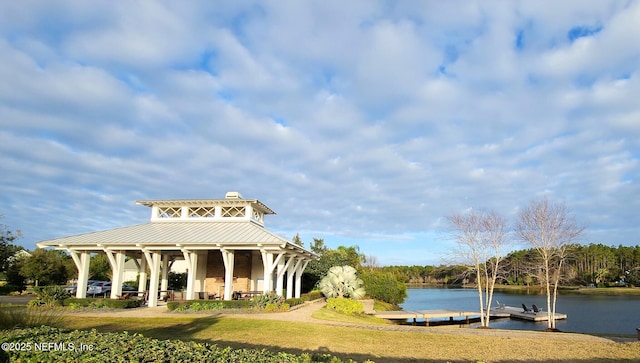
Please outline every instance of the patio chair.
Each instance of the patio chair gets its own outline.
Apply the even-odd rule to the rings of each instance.
[[[496,304],[499,305],[495,308],[498,309],[505,309],[506,305],[503,303],[501,303],[497,300],[496,299]]]
[[[534,313],[536,314],[540,312],[542,312],[542,310],[538,308],[534,303],[532,306],[532,308]]]
[[[530,310],[523,302],[522,306],[523,310],[523,313],[531,314],[533,313],[532,310]]]
[[[129,299],[131,294],[130,292],[127,292],[120,296],[117,296],[117,299],[120,300],[127,300]]]

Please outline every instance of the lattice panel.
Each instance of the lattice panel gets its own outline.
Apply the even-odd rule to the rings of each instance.
[[[256,212],[258,211],[253,210],[252,217],[253,220],[259,222],[263,222],[262,217],[263,217],[262,213]]]
[[[243,206],[232,206],[228,207],[222,207],[221,214],[222,217],[244,217],[245,215],[245,207]]]
[[[189,210],[188,214],[190,218],[214,218],[215,216],[215,207],[190,207]]]
[[[166,207],[162,208],[158,208],[158,217],[161,218],[180,218],[181,216],[181,208],[179,207]]]

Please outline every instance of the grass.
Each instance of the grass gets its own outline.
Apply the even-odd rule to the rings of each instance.
[[[299,354],[305,352],[320,352],[361,361],[371,359],[377,362],[438,362],[442,361],[463,362],[482,360],[489,362],[541,362],[545,361],[572,362],[609,362],[640,361],[640,342],[621,343],[585,338],[571,334],[534,333],[530,334],[496,334],[501,331],[461,329],[459,333],[454,331],[428,328],[419,332],[389,331],[304,323],[240,318],[196,318],[182,317],[160,318],[92,318],[67,316],[62,324],[68,328],[85,329],[95,328],[100,331],[123,331],[136,332],[152,338],[190,340],[215,343],[225,346],[266,349]],[[356,320],[370,324],[370,320]],[[357,321],[347,319],[351,324]]]
[[[37,327],[42,325],[55,326],[59,326],[63,318],[61,309],[55,308],[48,308],[36,307],[30,308],[19,305],[14,306],[10,305],[0,306],[0,329],[9,329],[19,327],[23,328],[30,327]]]
[[[321,309],[313,313],[312,317],[317,319],[331,321],[356,324],[377,324],[386,325],[391,324],[389,320],[378,318],[372,315],[367,315],[363,314],[359,315],[352,315],[342,314],[331,309]]]

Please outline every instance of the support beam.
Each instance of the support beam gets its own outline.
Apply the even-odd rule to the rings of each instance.
[[[148,307],[156,307],[158,303],[158,289],[160,269],[161,257],[161,253],[145,251],[144,252],[147,262],[150,266],[150,282],[148,298]]]
[[[139,267],[138,290],[139,293],[143,293],[147,291],[147,266],[148,266],[146,258],[143,253],[141,256],[140,263],[136,265]],[[139,296],[144,296],[144,294],[139,294]]]
[[[167,254],[163,254],[162,256],[161,267],[161,277],[160,290],[162,291],[166,291],[168,288],[168,284],[169,262],[169,257],[171,257]],[[165,297],[166,293],[166,292],[161,292],[160,298],[161,296],[161,298]]]
[[[292,264],[295,259],[293,256],[287,259],[285,255],[279,262],[277,266],[277,277],[276,290],[276,294],[283,297],[283,287],[284,275],[288,270]],[[285,262],[286,259],[286,264]]]
[[[297,273],[298,269],[302,262],[302,258],[290,258],[290,260],[294,260],[296,261],[295,265],[290,263],[287,269],[287,287],[286,298],[289,299],[293,297],[294,293],[294,274],[297,279]]]
[[[122,291],[122,286],[124,275],[124,263],[125,255],[123,251],[114,251],[107,249],[103,249],[106,255],[110,264],[112,272],[112,286],[110,296],[111,299],[117,299],[121,295]]]
[[[222,256],[225,268],[225,275],[224,296],[224,300],[231,300],[233,295],[233,279],[234,267],[235,255],[233,250],[221,249]]]
[[[194,294],[196,293],[205,292],[206,290],[206,279],[207,267],[208,253],[202,253],[202,251],[199,251],[197,257],[197,264],[195,272],[196,272],[195,277]]]
[[[303,272],[307,266],[310,261],[306,260],[302,265],[296,268],[295,279],[296,279],[295,294],[295,298],[300,298],[301,294],[301,281]]]
[[[188,267],[187,268],[187,288],[185,300],[194,300],[194,292],[196,276],[197,258],[197,254],[184,249],[183,248],[182,252]]]
[[[268,293],[273,291],[273,285],[272,281],[273,273],[276,267],[284,255],[284,252],[279,253],[275,260],[274,260],[273,256],[274,254],[265,250],[261,250],[261,254],[263,263],[264,270],[264,274],[263,293]]]
[[[90,260],[90,253],[86,251],[81,252],[77,252],[72,250],[68,250],[78,270],[78,277],[76,287],[76,298],[86,298],[87,287],[88,283],[89,270]]]

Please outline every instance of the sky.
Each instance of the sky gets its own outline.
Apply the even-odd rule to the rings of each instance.
[[[355,246],[382,265],[443,264],[454,248],[446,216],[471,210],[494,210],[511,220],[532,201],[546,198],[555,203],[564,203],[575,219],[587,226],[580,243],[640,245],[640,1],[116,1],[36,1],[0,2],[0,212],[7,229],[23,231],[19,243],[31,251],[37,241],[149,222],[150,208],[134,204],[136,200],[197,198],[221,199],[227,191],[239,191],[245,198],[258,199],[278,214],[264,218],[266,228],[290,240],[298,232],[307,247],[313,238],[323,238],[327,247]]]

